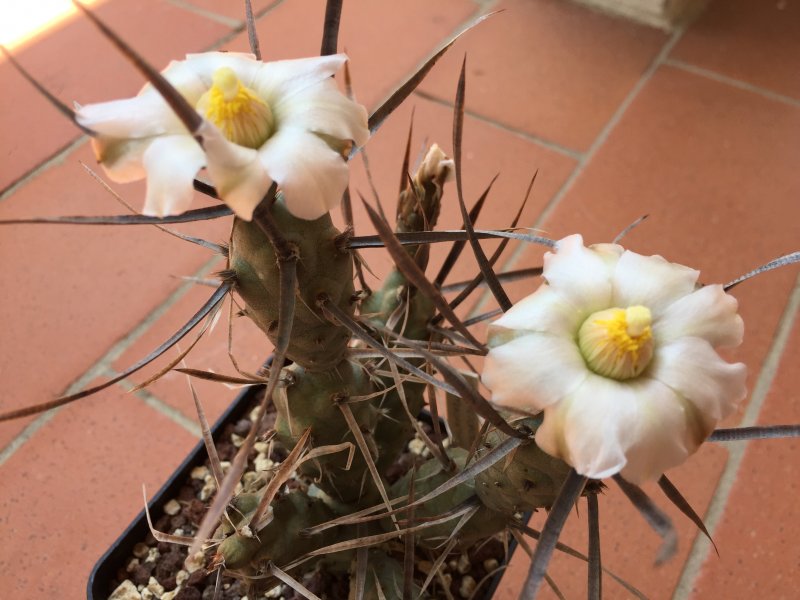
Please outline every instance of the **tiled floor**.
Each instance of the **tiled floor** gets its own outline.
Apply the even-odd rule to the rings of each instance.
[[[540,174],[523,222],[559,237],[578,230],[589,242],[606,241],[643,213],[651,217],[626,237],[630,248],[701,268],[703,282],[725,281],[800,246],[800,178],[796,164],[800,155],[800,7],[791,1],[715,0],[687,30],[668,34],[590,12],[562,0],[412,0],[390,3],[348,0],[339,45],[350,53],[356,94],[372,107],[438,44],[478,13],[506,9],[458,42],[417,93],[369,143],[376,186],[385,203],[394,194],[412,105],[415,109],[415,149],[426,139],[450,148],[450,108],[461,59],[468,52],[465,189],[475,199],[495,173],[501,173],[482,224],[501,227],[511,219],[535,170]],[[4,227],[0,236],[1,411],[41,401],[119,372],[172,333],[211,291],[182,281],[180,276],[204,276],[222,266],[213,255],[150,228]],[[43,416],[0,426],[0,591],[8,598],[82,598],[90,566],[140,507],[140,483],[154,490],[197,438],[190,398],[181,377],[168,376],[143,393],[124,393],[153,369],[92,398]],[[800,583],[800,515],[796,506],[800,444],[781,441],[706,447],[670,476],[708,523],[720,551],[719,557],[676,510],[668,510],[680,532],[679,557],[657,569],[651,565],[659,541],[613,487],[601,500],[603,564],[654,598],[793,598]],[[80,166],[94,163],[86,142],[2,60],[0,64],[0,218],[64,214],[112,214],[122,209]],[[735,290],[748,328],[744,345],[730,356],[750,365],[749,400],[731,423],[798,422],[800,330],[796,320],[800,298],[797,267],[760,276]],[[106,0],[97,11],[155,64],[209,48],[246,49],[238,3],[226,0]],[[73,19],[14,52],[63,101],[97,101],[135,92],[141,79],[83,19]],[[323,0],[254,1],[264,56],[281,58],[317,53]],[[226,326],[220,325],[189,357],[190,366],[232,371],[225,353]],[[234,350],[244,365],[253,368],[270,349],[258,331],[239,320],[234,327]],[[551,573],[568,599],[585,596],[584,566],[569,557],[556,556]],[[516,598],[528,562],[519,552],[497,598]],[[209,413],[218,414],[235,391],[198,386]],[[541,250],[512,246],[507,268],[539,265]],[[585,510],[571,519],[564,539],[585,549]],[[218,242],[226,239],[226,222],[211,222],[184,229]],[[140,203],[142,185],[116,186],[129,202]],[[353,167],[353,188],[369,193],[361,162]],[[606,597],[627,598],[625,590],[606,577]],[[453,202],[444,209],[444,223],[455,227],[459,221]],[[510,293],[520,298],[533,284],[514,284]],[[369,253],[367,258],[379,272],[387,263]],[[647,489],[666,506],[657,489]],[[356,227],[366,230],[362,213]]]

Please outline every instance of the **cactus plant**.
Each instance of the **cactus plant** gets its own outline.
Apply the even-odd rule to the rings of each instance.
[[[591,528],[597,532],[596,496],[604,485],[583,471],[571,448],[538,448],[538,429],[550,427],[539,412],[522,409],[523,417],[496,407],[520,408],[500,395],[503,384],[492,385],[495,407],[485,399],[474,383],[478,372],[462,373],[447,358],[486,356],[496,362],[504,344],[521,338],[501,321],[489,350],[439,291],[447,270],[469,243],[480,267],[468,289],[487,285],[504,311],[511,306],[493,266],[510,237],[554,248],[555,241],[516,231],[475,232],[473,225],[485,197],[469,215],[463,197],[460,160],[464,102],[464,70],[457,94],[454,124],[454,161],[433,144],[414,174],[408,174],[408,150],[393,233],[381,211],[366,206],[378,236],[355,236],[351,230],[338,231],[328,211],[327,187],[310,209],[301,196],[306,187],[271,164],[256,168],[246,150],[263,149],[285,122],[277,107],[267,120],[262,100],[251,100],[260,88],[239,83],[231,67],[216,67],[213,86],[192,105],[174,86],[169,69],[163,78],[90,12],[85,12],[150,79],[149,101],[165,101],[199,165],[206,164],[213,183],[195,181],[196,189],[224,200],[226,207],[185,212],[185,220],[234,213],[229,246],[217,249],[228,256],[217,292],[183,329],[143,363],[150,362],[215,310],[225,295],[236,293],[243,303],[243,311],[275,346],[274,362],[256,376],[242,374],[249,383],[265,384],[264,405],[275,404],[275,429],[265,433],[256,422],[226,475],[216,463],[219,492],[194,539],[169,538],[192,546],[190,559],[243,581],[253,593],[263,593],[283,581],[311,598],[301,583],[315,572],[325,571],[349,578],[351,598],[431,597],[444,591],[429,579],[416,582],[408,547],[444,559],[448,553],[499,535],[533,533],[521,520],[521,513],[543,509],[552,511],[537,548],[525,594],[535,596],[569,508],[581,497],[588,497]],[[348,160],[364,141],[354,131],[376,128],[416,86],[449,45],[432,55],[422,68],[362,124],[331,124],[329,131],[304,132],[313,139],[304,149],[323,158],[307,168],[325,170],[324,185],[335,185]],[[268,435],[289,454],[260,487],[237,487],[248,455],[259,435]],[[129,141],[112,137],[88,107],[78,112],[59,106],[94,138],[99,160],[113,173]],[[396,265],[377,290],[355,288],[359,249],[372,245],[384,246]],[[207,107],[217,93],[228,102],[256,102],[263,127],[246,135]],[[427,436],[415,418],[435,394],[446,395],[453,429],[451,439]],[[612,473],[637,508],[658,525],[669,555],[672,529],[660,511],[618,469]],[[427,460],[392,483],[386,474],[415,435],[426,445]],[[436,232],[444,194],[454,194],[463,212],[463,230]],[[117,222],[169,223],[174,206],[186,211],[181,190],[176,189],[174,203],[157,207],[158,217],[116,217]],[[340,2],[329,2],[322,54],[335,53]],[[451,243],[451,252],[438,276],[426,276],[431,244]],[[100,390],[104,385],[30,409],[1,416],[9,419],[69,402]],[[595,594],[599,594],[600,555],[595,545],[587,556]],[[660,482],[691,519],[702,522],[663,476]],[[484,255],[477,238],[502,238],[501,248],[490,258]],[[716,425],[699,415],[704,440]],[[456,190],[445,192],[453,175]],[[225,105],[232,113],[245,108]],[[214,466],[215,448],[208,444]],[[783,264],[798,260],[793,254]]]

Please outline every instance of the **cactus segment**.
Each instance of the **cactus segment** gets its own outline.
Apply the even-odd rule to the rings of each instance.
[[[331,324],[316,308],[317,297],[326,293],[340,309],[352,315],[354,311],[353,265],[350,253],[340,249],[341,232],[334,227],[329,214],[311,222],[294,217],[287,211],[280,192],[271,210],[272,217],[289,243],[296,247],[299,255],[297,266],[297,300],[290,344],[287,353],[288,358],[310,371],[326,371],[335,367],[344,357],[350,334],[345,328]],[[231,238],[229,268],[235,275],[236,289],[246,303],[245,313],[276,343],[279,303],[279,271],[274,250],[266,237],[254,223],[235,218]]]
[[[495,511],[508,515],[552,506],[570,470],[570,466],[560,460],[545,453],[532,441],[517,448],[509,461],[501,460],[479,474],[475,480],[475,489],[483,504]],[[508,438],[502,433],[494,430],[487,435],[485,443],[481,451],[485,452]],[[541,419],[526,419],[521,422],[535,432],[541,423]]]
[[[392,497],[407,495],[412,474],[415,482],[414,487],[416,496],[421,497],[435,489],[453,477],[454,473],[444,471],[438,461],[428,460],[415,473],[409,472],[391,487]],[[459,541],[457,548],[467,546],[477,540],[489,537],[502,530],[513,515],[504,515],[482,505],[474,516],[458,531]],[[467,481],[428,501],[414,509],[416,521],[440,516],[474,496],[476,492],[475,481]],[[459,521],[456,519],[421,530],[416,535],[418,545],[433,549],[439,547],[448,538]],[[447,449],[447,453],[460,471],[465,468],[468,452],[460,448]]]
[[[403,597],[403,580],[404,576],[402,563],[398,560],[377,549],[369,550],[368,559],[368,568],[364,591],[362,598],[366,600],[377,600]],[[421,589],[418,585],[413,585],[411,597],[416,599],[427,600],[431,597],[428,593],[420,595]],[[354,560],[351,576],[351,582],[348,600],[355,600],[355,562]]]
[[[353,396],[367,395],[375,391],[366,371],[357,365],[343,360],[336,368],[325,372],[309,372],[296,363],[286,369],[294,383],[281,392],[286,395],[276,402],[278,413],[275,428],[278,433],[277,439],[287,447],[292,448],[306,428],[312,428],[311,441],[314,447],[338,444],[349,441],[355,443],[353,436],[337,404]],[[322,490],[331,497],[344,502],[353,502],[364,496],[364,500],[373,499],[373,487],[365,481],[366,464],[363,455],[357,451],[350,469],[346,471],[346,453],[339,453],[321,457],[316,460],[304,463],[300,468],[300,472],[314,479]],[[378,418],[378,408],[369,401],[349,403],[350,409],[366,441],[374,450],[373,458],[377,457],[377,446],[373,435]]]
[[[301,534],[304,529],[331,519],[333,514],[323,501],[311,497],[300,491],[293,491],[275,499],[272,503],[273,517],[269,523],[257,532],[248,532],[241,530],[225,538],[218,547],[215,562],[224,564],[227,570],[237,569],[254,576],[270,561],[283,565],[321,546],[330,544],[334,541],[329,531],[324,531],[318,535],[311,537]]]

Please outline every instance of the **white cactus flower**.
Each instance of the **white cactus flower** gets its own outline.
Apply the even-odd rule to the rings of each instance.
[[[352,144],[363,145],[369,137],[366,109],[342,95],[331,77],[347,60],[345,54],[263,63],[250,54],[212,52],[190,55],[183,61],[173,61],[162,74],[206,120],[199,133],[204,145],[200,146],[150,83],[136,97],[79,107],[76,115],[80,124],[99,134],[91,140],[97,157],[109,176],[118,183],[148,178],[144,214],[159,216],[178,214],[188,209],[193,195],[192,180],[203,166],[223,201],[241,218],[248,220],[274,180],[282,189],[288,210],[299,219],[317,219],[339,203],[349,178],[345,157]]]
[[[537,291],[515,305],[489,327],[489,350],[482,376],[495,406],[524,414],[544,413],[543,423],[536,433],[536,443],[545,451],[564,460],[584,476],[599,479],[618,474],[636,485],[656,478],[694,453],[720,420],[732,413],[745,395],[746,365],[728,363],[715,352],[718,347],[740,345],[743,335],[743,322],[737,312],[737,301],[718,285],[697,286],[699,272],[656,256],[642,256],[611,243],[585,247],[579,234],[558,241],[555,253],[544,254],[544,283]]]

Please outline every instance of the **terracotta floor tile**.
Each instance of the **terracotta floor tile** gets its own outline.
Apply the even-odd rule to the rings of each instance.
[[[209,251],[171,237],[151,227],[5,226],[0,237],[0,290],[0,319],[4,328],[0,354],[0,376],[6,382],[0,402],[3,411],[55,398],[168,297],[181,284],[175,276],[192,275],[212,257]],[[122,214],[127,213],[84,170],[77,161],[93,164],[92,152],[85,144],[63,163],[47,171],[0,204],[0,218],[81,214]],[[226,226],[211,221],[182,229],[217,242],[227,239]],[[22,422],[0,423],[0,448],[20,430]],[[117,188],[134,204],[140,204],[144,186],[135,183]]]
[[[671,57],[800,100],[800,82],[796,75],[796,66],[800,60],[800,6],[791,2],[754,2],[746,0],[715,0],[689,29],[671,53]]]
[[[204,286],[195,286],[183,297],[134,344],[115,361],[112,368],[120,372],[150,352],[182,326],[211,295],[212,288]],[[228,357],[227,346],[229,307],[227,302],[214,329],[206,333],[185,359],[186,365],[190,368],[208,370],[227,375],[239,376]],[[254,374],[274,348],[267,338],[248,318],[234,318],[233,337],[233,353],[241,369]],[[171,371],[148,387],[147,391],[168,404],[178,409],[190,419],[196,422],[196,412],[185,374]],[[193,384],[208,418],[212,423],[242,389],[232,389],[220,383],[206,381],[194,378]],[[141,383],[157,373],[179,354],[177,350],[172,350],[154,364],[131,376],[130,381]],[[190,333],[180,345],[181,349],[186,349],[196,337]],[[219,269],[224,268],[224,263],[220,262]]]
[[[66,104],[97,102],[135,94],[143,83],[143,78],[85,18],[74,17],[32,43],[14,52],[18,61]],[[5,91],[0,98],[0,159],[0,191],[80,136],[79,131],[40,97],[38,93],[13,70],[5,59],[0,59],[0,82]],[[202,50],[230,31],[227,27],[179,8],[162,0],[112,0],[97,7],[96,13],[155,66],[162,69],[170,59],[181,58],[185,53]]]
[[[629,234],[625,245],[644,254],[659,253],[676,262],[701,268],[703,282],[726,281],[753,267],[790,250],[796,245],[796,229],[793,225],[798,189],[791,157],[796,154],[800,120],[800,111],[714,82],[667,68],[658,72],[544,226],[556,238],[572,232],[583,232],[588,242],[607,241],[641,214],[650,214],[650,220]],[[630,561],[631,551],[645,557],[654,556],[656,540],[643,524],[637,525],[632,512],[600,507],[608,528],[604,545],[611,544],[606,564],[646,591],[669,597],[682,568],[680,558],[654,572],[646,560]],[[745,284],[735,290],[748,329],[744,345],[729,355],[750,365],[751,389],[796,275],[788,269]],[[707,448],[675,472],[674,481],[702,514],[724,461],[724,449]],[[682,557],[692,542],[691,527],[675,518],[681,529]],[[737,544],[726,552],[744,559]],[[515,267],[530,266],[521,261]]]
[[[353,0],[344,4],[339,33],[339,49],[349,55],[353,85],[357,98],[368,107],[372,107],[390,93],[440,42],[457,29],[460,24],[477,11],[476,5],[468,0],[442,0],[432,3],[421,0],[410,0],[389,5],[367,0]],[[263,57],[268,60],[313,56],[319,53],[325,2],[321,0],[294,0],[282,4],[259,21],[257,28]],[[225,48],[242,51],[249,49],[246,34],[241,34]]]
[[[733,488],[727,502],[726,511],[714,534],[721,556],[709,554],[691,594],[698,598],[746,598],[756,594],[773,599],[793,599],[797,592],[797,568],[800,563],[800,549],[796,542],[800,527],[797,516],[796,503],[800,479],[800,443],[796,440],[750,441]],[[796,400],[800,376],[797,369],[797,360],[800,355],[800,321],[796,321],[793,334],[786,348],[775,380],[766,398],[758,422],[763,425],[797,423],[800,417]]]
[[[463,165],[465,203],[471,207],[495,175],[499,173],[478,223],[478,228],[495,228],[508,226],[520,206],[532,176],[539,171],[534,189],[520,225],[530,225],[544,206],[564,182],[575,164],[573,160],[520,137],[468,116],[465,120]],[[437,143],[452,156],[452,111],[437,103],[414,97],[392,116],[367,146],[370,165],[379,195],[386,211],[393,215],[411,112],[414,108],[414,139],[412,143],[412,165],[416,162],[428,144]],[[363,168],[363,161],[358,156],[354,162],[351,187],[353,194],[357,233],[371,233],[373,229],[360,205],[357,191],[374,204]],[[462,223],[454,181],[447,183],[439,228],[459,229]],[[478,272],[472,257],[468,248],[463,254],[465,259],[452,274],[449,281],[457,281]],[[434,248],[429,273],[434,273],[450,246]],[[383,250],[364,250],[363,254],[372,267],[371,257],[384,254]],[[485,242],[485,251],[490,254],[496,243]],[[507,253],[516,245],[512,241]]]
[[[6,597],[39,600],[54,598],[74,599],[85,598],[86,582],[93,564],[142,507],[141,484],[145,483],[150,494],[155,492],[196,441],[191,435],[138,400],[118,392],[64,409],[2,467],[3,493],[0,497],[0,522],[6,543],[0,549],[0,581]]]
[[[479,114],[578,151],[586,150],[667,40],[663,33],[619,19],[612,18],[570,3],[553,0],[506,0],[491,8],[506,9],[463,37],[435,69],[421,89],[441,99],[452,100],[461,62],[467,52],[467,108]]]
[[[192,7],[231,19],[237,20],[241,22],[245,22],[245,0],[173,0],[177,6],[183,6]],[[280,4],[283,0],[251,0],[253,14],[256,18],[266,10],[274,5]]]
[[[641,215],[650,214],[650,219],[628,234],[625,245],[642,253],[661,254],[673,261],[700,268],[703,282],[725,282],[797,247],[795,220],[800,183],[795,176],[794,156],[800,149],[800,110],[672,68],[664,68],[655,75],[544,227],[556,237],[582,231],[587,242],[607,241]],[[736,355],[747,359],[755,373],[770,341],[795,276],[787,268],[742,285],[735,290],[747,328],[745,343]]]

